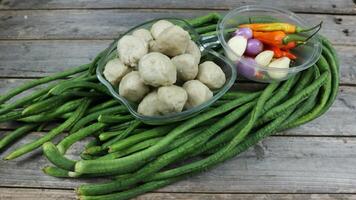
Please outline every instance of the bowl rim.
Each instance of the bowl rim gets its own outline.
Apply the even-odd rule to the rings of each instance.
[[[227,20],[230,20],[231,17],[241,12],[252,11],[267,11],[277,13],[283,15],[287,18],[288,17],[297,22],[301,26],[306,27],[310,26],[302,18],[298,16],[294,13],[288,10],[276,7],[269,6],[265,5],[247,5],[239,7],[229,11],[223,18],[219,20],[218,25],[216,29],[218,36],[218,38],[223,48],[226,49],[232,54],[238,58],[237,61],[247,65],[252,65],[244,60],[244,56],[239,56],[235,53],[232,50],[228,45],[224,37],[224,26]],[[257,64],[253,64],[252,66],[257,69],[263,71],[272,71],[281,72],[296,73],[304,70],[310,67],[315,64],[321,55],[322,47],[320,38],[317,34],[312,37],[309,41],[313,41],[313,51],[312,55],[307,61],[302,64],[295,66],[287,68],[283,68],[267,67]]]
[[[99,62],[96,71],[96,75],[98,79],[109,91],[112,96],[126,106],[131,114],[137,119],[141,120],[150,124],[163,124],[183,120],[187,118],[192,115],[197,114],[210,106],[229,90],[235,82],[237,74],[236,70],[234,66],[227,58],[208,48],[203,48],[199,48],[202,53],[206,53],[211,54],[224,62],[229,68],[231,72],[231,77],[224,85],[224,86],[215,92],[212,98],[200,105],[177,113],[172,113],[167,115],[157,116],[146,116],[138,113],[132,104],[134,104],[123,97],[119,95],[115,88],[110,82],[106,80],[102,73],[108,60],[113,53],[116,53],[116,49],[117,41],[124,36],[130,33],[134,30],[138,29],[143,26],[160,20],[169,20],[182,21],[188,28],[192,33],[196,35],[196,39],[192,40],[200,47],[201,47],[200,38],[199,34],[197,34],[195,30],[189,23],[182,19],[176,18],[159,18],[153,20],[147,21],[141,24],[134,27],[127,31],[119,37],[109,46],[108,51]]]

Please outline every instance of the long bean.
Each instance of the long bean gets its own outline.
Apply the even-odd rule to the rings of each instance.
[[[323,70],[325,75],[325,72],[327,72],[326,83],[322,86],[321,91],[323,91],[320,99],[318,103],[314,108],[314,109],[307,114],[301,118],[298,119],[289,125],[290,127],[294,127],[312,120],[313,119],[317,116],[319,116],[319,113],[323,111],[324,106],[327,104],[331,91],[331,86],[332,82],[330,70],[330,67],[326,60],[321,56],[317,63],[317,65],[322,73]]]
[[[99,123],[95,123],[80,130],[66,137],[58,143],[57,147],[59,152],[62,154],[66,154],[65,153],[70,146],[76,142],[94,133],[103,129],[106,125],[107,124]]]
[[[29,95],[19,99],[11,103],[7,104],[2,108],[0,110],[0,114],[4,114],[9,112],[14,109],[19,108],[24,105],[30,103],[36,99],[42,96],[47,94],[49,90],[61,83],[53,83],[51,84],[45,88],[34,92]],[[90,76],[80,79],[82,80],[89,81],[96,77],[94,76]],[[67,82],[72,81],[77,79],[78,78],[73,78],[69,80],[64,80],[60,82]]]
[[[259,95],[253,94],[232,101],[229,103],[195,117],[184,122],[180,125],[171,131],[165,138],[161,140],[155,145],[137,154],[114,160],[106,162],[90,161],[80,161],[76,163],[75,170],[76,172],[85,173],[100,173],[108,171],[116,171],[117,173],[121,172],[124,173],[130,171],[133,165],[139,165],[146,162],[150,158],[158,154],[165,148],[174,140],[181,134],[199,124],[204,121],[226,112],[234,108],[257,97]]]
[[[118,135],[123,133],[126,130],[119,130],[117,131],[108,131],[100,133],[99,137],[100,141],[106,141]],[[146,131],[147,130],[143,128],[139,129],[139,128],[132,131],[132,135]]]
[[[90,104],[90,100],[85,99],[84,101],[83,99],[83,104],[79,107],[77,109],[73,115],[63,123],[50,131],[50,132],[40,138],[21,147],[15,150],[5,157],[5,160],[10,160],[16,158],[33,150],[39,147],[46,142],[52,139],[67,129],[71,127],[84,115],[85,111],[89,105]]]
[[[24,110],[17,110],[1,115],[0,118],[0,123],[3,122],[19,119],[23,117],[22,112]]]
[[[85,81],[74,81],[70,82],[64,83],[53,88],[49,91],[49,93],[55,95],[59,95],[63,93],[68,90],[75,88],[82,88],[93,89],[104,94],[109,94],[106,88],[102,85],[98,85],[98,84]]]
[[[135,118],[131,115],[116,115],[118,116],[112,115],[100,115],[98,118],[98,122],[109,124],[115,124],[120,123],[134,119]]]
[[[51,142],[47,142],[42,145],[43,151],[44,154],[49,161],[56,166],[62,169],[69,170],[73,170],[75,165],[76,161],[72,160],[67,158],[61,154],[56,146]]]
[[[70,178],[70,176],[68,176],[68,170],[65,170],[57,167],[51,166],[47,166],[43,168],[42,171],[46,174],[50,176],[61,178]]]
[[[35,115],[34,115],[19,119],[18,121],[21,121],[31,123],[43,122],[47,122],[56,118],[64,114],[65,113],[70,112],[74,110],[82,103],[82,99],[77,99],[68,102],[59,107],[59,108],[49,111]]]
[[[241,131],[232,141],[228,146],[224,146],[221,150],[205,159],[185,165],[181,167],[163,172],[151,178],[153,180],[175,176],[178,176],[184,174],[202,170],[207,168],[222,160],[225,160],[236,155],[237,154],[245,150],[267,136],[274,133],[279,125],[294,111],[292,110],[288,110],[283,114],[278,117],[270,123],[251,136],[247,136],[246,140],[241,140]],[[325,78],[317,79],[311,86],[315,88],[319,88],[321,84],[319,80],[326,80],[325,76],[322,76]],[[228,148],[233,143],[241,143],[235,148]],[[213,162],[208,162],[210,158]]]
[[[39,126],[37,125],[39,124],[27,124],[20,127],[3,137],[0,141],[0,151],[2,150],[10,144],[14,142],[16,140],[28,133],[32,130]]]
[[[119,158],[124,156],[147,148],[153,145],[163,138],[161,137],[157,137],[155,138],[151,138],[136,144],[122,151],[118,151],[107,154],[96,159],[101,160],[114,159]]]
[[[52,108],[55,108],[64,104],[68,100],[72,98],[72,95],[70,94],[62,94],[64,95],[56,96],[55,96],[37,103],[31,105],[24,109],[22,113],[24,115],[32,115],[40,113],[44,111],[46,111]]]
[[[109,148],[110,146],[118,141],[119,141],[125,138],[130,134],[138,127],[142,124],[142,122],[138,120],[133,120],[132,123],[123,133],[116,136],[103,144],[102,147],[105,149]],[[110,152],[111,152],[110,148],[109,151]]]
[[[83,185],[77,190],[80,194],[91,195],[105,194],[116,191],[120,190],[138,182],[151,174],[156,172],[173,161],[179,158],[188,154],[194,150],[198,148],[203,144],[211,137],[219,131],[226,127],[246,113],[248,109],[236,108],[234,111],[225,116],[220,120],[216,123],[204,131],[200,131],[195,137],[183,145],[171,151],[156,158],[153,162],[149,163],[139,170],[132,175],[132,177],[121,180],[116,180],[108,183]],[[104,160],[107,162],[112,160]]]
[[[139,186],[132,189],[130,189],[124,192],[105,195],[99,196],[80,196],[80,200],[119,200],[117,199],[124,200],[129,199],[136,196],[144,193],[150,191],[157,189],[175,182],[183,178],[181,177],[173,177],[175,178],[164,179],[166,180],[155,181],[149,182]]]
[[[101,110],[111,107],[121,104],[120,103],[119,101],[115,99],[111,99],[111,100],[106,101],[100,104],[98,104],[89,109],[88,112],[90,114],[98,111]]]
[[[103,114],[114,114],[126,112],[127,108],[123,106],[114,106],[116,107],[111,107],[101,110],[94,112],[84,117],[77,122],[70,131],[72,133],[77,131],[89,123],[93,121],[96,121],[99,116]]]
[[[118,140],[120,141],[116,142],[109,146],[109,147],[112,152],[121,150],[126,148],[132,145],[147,139],[155,137],[162,136],[167,133],[171,130],[177,125],[175,124],[171,125],[169,125],[157,127],[146,131],[139,134],[134,135],[123,140]]]
[[[53,75],[49,76],[39,79],[30,81],[16,88],[12,89],[8,92],[0,96],[0,104],[1,104],[24,91],[39,85],[53,81],[58,79],[67,77],[74,74],[82,72],[88,69],[90,64],[87,64],[61,72],[57,73]]]
[[[204,24],[211,22],[218,21],[221,17],[222,16],[218,13],[208,13],[210,14],[206,15],[192,19],[187,20],[188,23],[194,27],[198,27]]]

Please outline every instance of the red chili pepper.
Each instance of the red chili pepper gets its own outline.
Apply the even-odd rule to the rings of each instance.
[[[268,46],[267,49],[269,49],[273,51],[274,53],[274,57],[276,58],[287,57],[294,60],[297,58],[294,54],[289,52],[288,50],[284,51],[279,48],[275,46]]]
[[[280,23],[276,22],[278,23],[260,23],[246,24],[242,24],[238,26],[241,28],[249,28],[254,31],[262,31],[266,32],[275,31],[282,31],[286,33],[291,33],[306,32],[312,30],[321,26],[322,24],[322,22],[315,26],[307,29],[304,29],[298,26],[288,23]]]
[[[295,48],[297,46],[297,42],[295,41],[291,41],[293,42],[288,42],[287,44],[279,46],[278,47],[283,50],[287,50]]]

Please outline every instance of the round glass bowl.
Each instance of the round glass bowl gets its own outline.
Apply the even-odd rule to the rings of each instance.
[[[285,80],[299,72],[312,66],[320,58],[322,47],[319,39],[316,35],[309,39],[307,43],[299,46],[290,51],[298,57],[290,68],[283,68],[285,69],[278,68],[266,67],[248,62],[247,58],[243,56],[241,57],[234,53],[227,44],[227,42],[232,36],[231,32],[237,28],[240,24],[253,23],[287,22],[304,28],[311,27],[311,25],[307,24],[304,20],[293,13],[289,11],[273,7],[265,6],[250,5],[248,6],[243,6],[235,9],[227,13],[223,19],[219,23],[217,29],[219,40],[224,50],[224,52],[236,66],[238,75],[242,75],[248,79],[260,82],[266,82],[281,81]],[[313,31],[303,33],[303,36],[307,37],[311,35]]]
[[[117,57],[117,42],[122,36],[130,34],[134,31],[141,28],[150,29],[153,24],[157,21],[163,19],[156,19],[142,24],[133,28],[122,35],[118,39],[114,41],[106,51],[105,54],[98,64],[96,72],[99,81],[107,87],[112,96],[118,100],[124,105],[128,108],[129,112],[137,119],[147,124],[157,125],[171,123],[183,120],[194,116],[206,109],[216,101],[224,94],[227,92],[234,83],[236,79],[236,71],[235,67],[228,61],[228,59],[209,49],[203,48],[199,41],[200,37],[195,31],[188,23],[183,20],[172,18],[164,18],[164,20],[167,20],[176,25],[178,25],[190,33],[192,40],[194,40],[200,48],[202,56],[201,61],[209,60],[214,62],[221,67],[226,77],[226,81],[224,85],[218,90],[213,91],[214,95],[211,99],[200,105],[193,108],[187,110],[183,110],[182,112],[159,116],[146,116],[142,115],[137,112],[137,108],[138,104],[131,102],[127,100],[123,97],[118,94],[118,85],[113,85],[105,79],[103,73],[106,63],[113,58]]]

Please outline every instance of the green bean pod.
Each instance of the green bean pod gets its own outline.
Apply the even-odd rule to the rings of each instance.
[[[131,115],[118,116],[112,115],[99,115],[98,120],[98,122],[109,124],[121,123],[124,122],[134,119],[135,118]]]
[[[20,138],[31,131],[37,127],[38,127],[38,124],[26,124],[28,125],[23,125],[23,126],[18,128],[5,136],[0,140],[0,151],[4,149],[6,147],[12,143],[16,140]]]
[[[57,73],[53,75],[49,76],[39,79],[34,80],[27,82],[21,86],[17,87],[18,88],[13,89],[6,93],[0,96],[0,104],[1,104],[10,99],[18,94],[22,93],[24,91],[39,85],[53,81],[58,79],[67,77],[74,74],[82,72],[88,69],[89,65],[87,64],[61,72]]]
[[[62,169],[69,170],[73,171],[76,161],[72,160],[69,159],[62,155],[57,148],[52,142],[47,142],[42,145],[43,151],[44,154],[49,161],[56,166]]]
[[[147,159],[159,154],[164,149],[174,140],[180,135],[186,131],[203,122],[216,116],[231,110],[246,102],[250,101],[259,95],[253,94],[232,101],[215,109],[202,114],[194,118],[188,120],[184,122],[180,125],[171,131],[165,138],[161,140],[155,145],[143,151],[138,155],[127,156],[123,158],[117,159],[108,165],[107,163],[102,163],[94,161],[80,161],[76,164],[75,169],[76,172],[85,173],[99,173],[107,171],[125,172],[131,170],[133,165],[140,163],[145,163]]]
[[[90,135],[103,129],[106,125],[107,124],[99,123],[95,123],[80,130],[74,133],[73,133],[66,137],[57,144],[58,151],[62,154],[66,154],[65,153],[70,146],[76,142]]]
[[[79,107],[77,109],[73,115],[63,123],[50,131],[50,132],[38,139],[32,142],[28,143],[21,147],[15,150],[5,157],[5,160],[10,160],[16,158],[33,150],[39,147],[46,142],[51,140],[59,134],[71,127],[83,116],[86,110],[90,103],[90,100],[84,100],[82,105]]]

